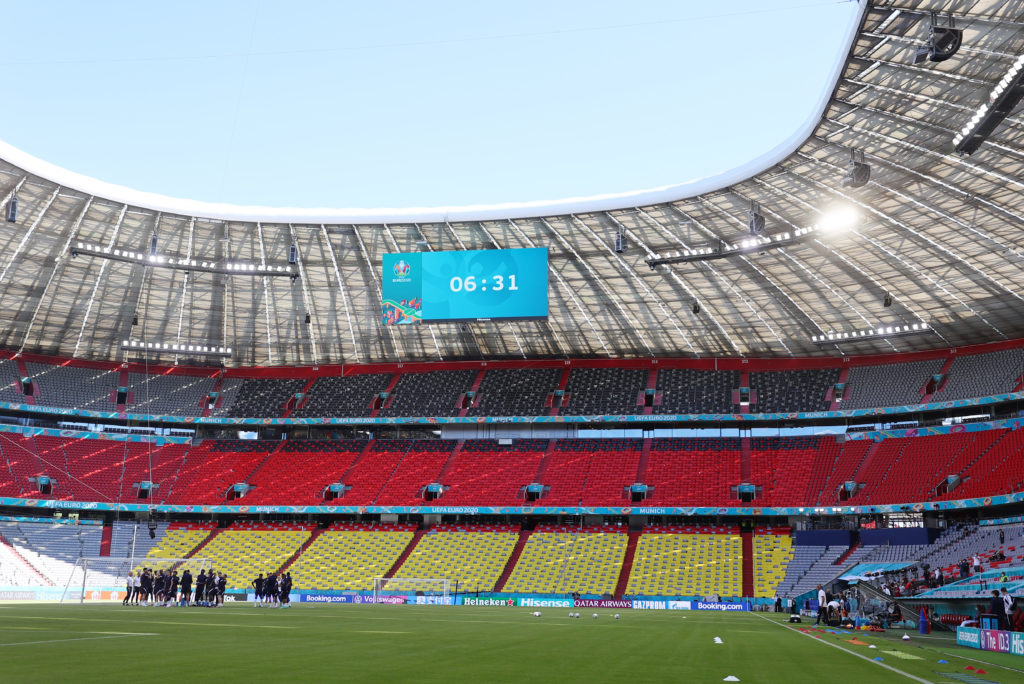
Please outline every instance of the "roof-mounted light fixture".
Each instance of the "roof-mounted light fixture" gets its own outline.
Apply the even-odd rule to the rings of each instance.
[[[145,253],[132,250],[80,242],[75,243],[70,250],[73,257],[84,256],[138,264],[149,267],[158,267],[197,272],[214,273],[237,276],[288,276],[294,280],[299,277],[299,272],[285,265],[261,265],[243,262],[206,261],[199,259],[189,259],[160,255],[156,249],[157,238],[155,234],[151,239],[149,251]]]
[[[948,26],[936,26],[936,14],[931,14],[931,26],[927,43],[917,49],[912,60],[915,65],[926,61],[939,62],[945,61],[956,54],[961,45],[963,31],[954,27],[954,19],[950,16]]]
[[[122,341],[122,349],[130,351],[143,351],[147,353],[186,356],[199,356],[230,357],[232,353],[232,347],[189,344],[183,344],[172,342],[162,342],[127,339]]]
[[[835,330],[811,337],[811,342],[821,345],[828,345],[851,342],[868,339],[886,338],[927,333],[933,330],[926,322],[900,323],[889,325],[880,325],[874,328],[847,330]]]
[[[992,89],[986,102],[982,104],[954,137],[952,141],[956,152],[967,155],[972,154],[1014,109],[1024,96],[1024,55],[1020,55],[1013,62],[1010,67]]]

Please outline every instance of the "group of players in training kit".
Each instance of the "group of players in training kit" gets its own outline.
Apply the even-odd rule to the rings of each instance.
[[[145,567],[142,571],[130,573],[126,580],[126,594],[122,605],[195,606],[215,607],[223,605],[227,579],[225,573],[201,570],[194,580],[190,571],[186,568],[179,577],[177,570],[153,570]],[[255,605],[266,607],[290,607],[290,595],[292,580],[290,573],[282,573],[278,576],[271,573],[265,578],[261,572],[259,577],[251,582],[255,595]],[[193,582],[196,588],[193,596]]]

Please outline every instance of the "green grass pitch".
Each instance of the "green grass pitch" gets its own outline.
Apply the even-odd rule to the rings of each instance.
[[[900,642],[901,631],[879,636],[860,631],[855,634],[802,633],[770,614],[622,610],[618,621],[612,611],[578,609],[582,618],[569,619],[569,609],[543,609],[537,618],[529,608],[298,604],[288,610],[257,608],[239,603],[216,609],[0,603],[0,682],[248,682],[612,682],[719,682],[731,675],[743,682],[955,682],[944,673],[970,674],[967,666],[988,670],[983,680],[999,682],[1024,682],[1024,659],[960,648],[946,635]],[[853,636],[878,648],[848,643]]]

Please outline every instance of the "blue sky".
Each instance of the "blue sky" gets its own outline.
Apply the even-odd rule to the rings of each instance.
[[[44,160],[101,180],[175,197],[239,204],[305,207],[407,207],[554,199],[642,189],[703,177],[734,167],[776,146],[806,120],[822,92],[837,54],[846,52],[843,35],[859,8],[849,0],[731,0],[727,2],[606,1],[434,2],[231,2],[78,2],[18,3],[4,10],[4,106],[0,108],[0,139]]]

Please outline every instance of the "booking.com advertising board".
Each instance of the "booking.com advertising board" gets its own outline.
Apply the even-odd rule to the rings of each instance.
[[[548,256],[546,247],[521,249],[449,251],[383,255],[382,274],[382,325],[400,325],[447,321],[490,319],[539,319],[548,317]]]
[[[298,591],[291,594],[293,602],[332,604],[404,604],[427,605],[459,605],[483,607],[521,607],[539,609],[552,608],[667,610],[734,611],[748,611],[752,608],[748,603],[690,600],[633,599],[577,599],[528,595],[508,595],[499,597],[457,596],[442,597],[438,596],[389,595],[376,597],[366,594],[347,594],[331,592],[316,592]],[[255,596],[249,592],[246,600],[254,602]]]

